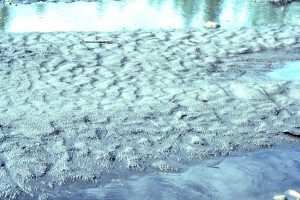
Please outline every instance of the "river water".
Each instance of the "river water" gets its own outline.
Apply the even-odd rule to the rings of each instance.
[[[252,0],[153,0],[121,0],[119,1],[107,0],[96,2],[51,3],[43,3],[2,5],[0,8],[0,30],[10,32],[27,32],[36,31],[40,32],[59,31],[113,31],[143,29],[170,29],[177,28],[181,29],[202,27],[204,22],[209,21],[215,21],[221,24],[222,28],[233,28],[245,26],[247,27],[270,24],[300,24],[300,2],[294,2],[286,6],[282,6],[274,5],[270,3],[256,2]]]
[[[226,158],[222,161],[212,166],[204,165],[198,165],[190,167],[184,173],[155,173],[142,176],[133,176],[126,179],[120,179],[114,180],[104,186],[81,189],[69,187],[68,189],[52,191],[49,193],[39,194],[45,196],[58,200],[79,200],[83,199],[96,200],[138,200],[142,199],[153,200],[217,200],[231,200],[235,199],[250,200],[262,200],[273,199],[273,195],[281,195],[290,189],[300,191],[300,147],[288,148],[273,150],[269,149],[251,153],[244,153],[239,156]]]

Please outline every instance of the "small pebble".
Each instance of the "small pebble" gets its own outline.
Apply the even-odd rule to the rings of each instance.
[[[218,23],[210,21],[208,21],[204,23],[204,27],[210,29],[215,29],[220,28],[220,25]]]
[[[192,136],[191,140],[191,144],[199,144],[201,140],[199,136]]]
[[[179,111],[179,112],[176,113],[175,117],[178,119],[182,119],[188,115],[184,113]]]

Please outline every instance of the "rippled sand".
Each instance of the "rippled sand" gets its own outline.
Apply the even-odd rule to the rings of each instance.
[[[0,113],[0,180],[0,197],[14,197],[22,193],[37,195],[56,186],[60,183],[68,183],[75,180],[86,181],[98,180],[107,175],[115,176],[130,172],[135,173],[149,170],[176,171],[190,161],[200,161],[216,155],[226,155],[239,150],[250,150],[274,146],[297,140],[281,133],[285,131],[300,133],[300,92],[299,81],[280,81],[263,78],[263,74],[281,65],[285,60],[300,60],[300,26],[275,26],[252,29],[224,30],[157,31],[151,32],[136,31],[132,32],[97,33],[93,32],[0,34]],[[86,41],[112,41],[112,44],[87,43]]]

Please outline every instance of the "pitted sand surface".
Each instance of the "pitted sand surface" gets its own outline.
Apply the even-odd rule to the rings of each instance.
[[[166,171],[177,171],[187,162],[209,158],[215,155],[227,155],[238,150],[264,148],[295,140],[281,134],[285,130],[300,132],[300,92],[299,81],[280,81],[250,78],[251,76],[263,73],[279,65],[286,60],[300,60],[300,26],[276,26],[252,29],[222,30],[209,31],[205,30],[173,31],[98,33],[94,32],[1,34],[0,41],[0,113],[0,180],[0,197],[13,197],[23,192],[35,195],[53,187],[57,184],[77,180],[83,181],[100,180],[103,175],[117,175],[123,172],[139,172],[151,169]],[[112,44],[87,43],[85,40],[112,41]]]

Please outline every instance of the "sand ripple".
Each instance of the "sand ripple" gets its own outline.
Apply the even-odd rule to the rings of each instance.
[[[0,178],[5,181],[0,184],[0,196],[12,197],[19,193],[36,194],[57,184],[72,180],[95,180],[106,174],[116,175],[128,171],[143,171],[150,168],[161,170],[178,170],[186,162],[192,159],[202,159],[217,155],[227,155],[236,150],[268,147],[292,140],[280,134],[283,130],[292,130],[299,131],[300,113],[300,95],[299,82],[266,80],[253,77],[265,72],[285,60],[290,59],[289,54],[295,59],[300,59],[300,26],[282,26],[251,29],[239,29],[234,31],[218,30],[212,31],[204,30],[172,31],[99,33],[33,33],[15,34],[1,33],[0,42],[0,77],[2,81],[0,89],[0,164]],[[104,40],[114,42],[109,44],[86,43],[85,40]]]

